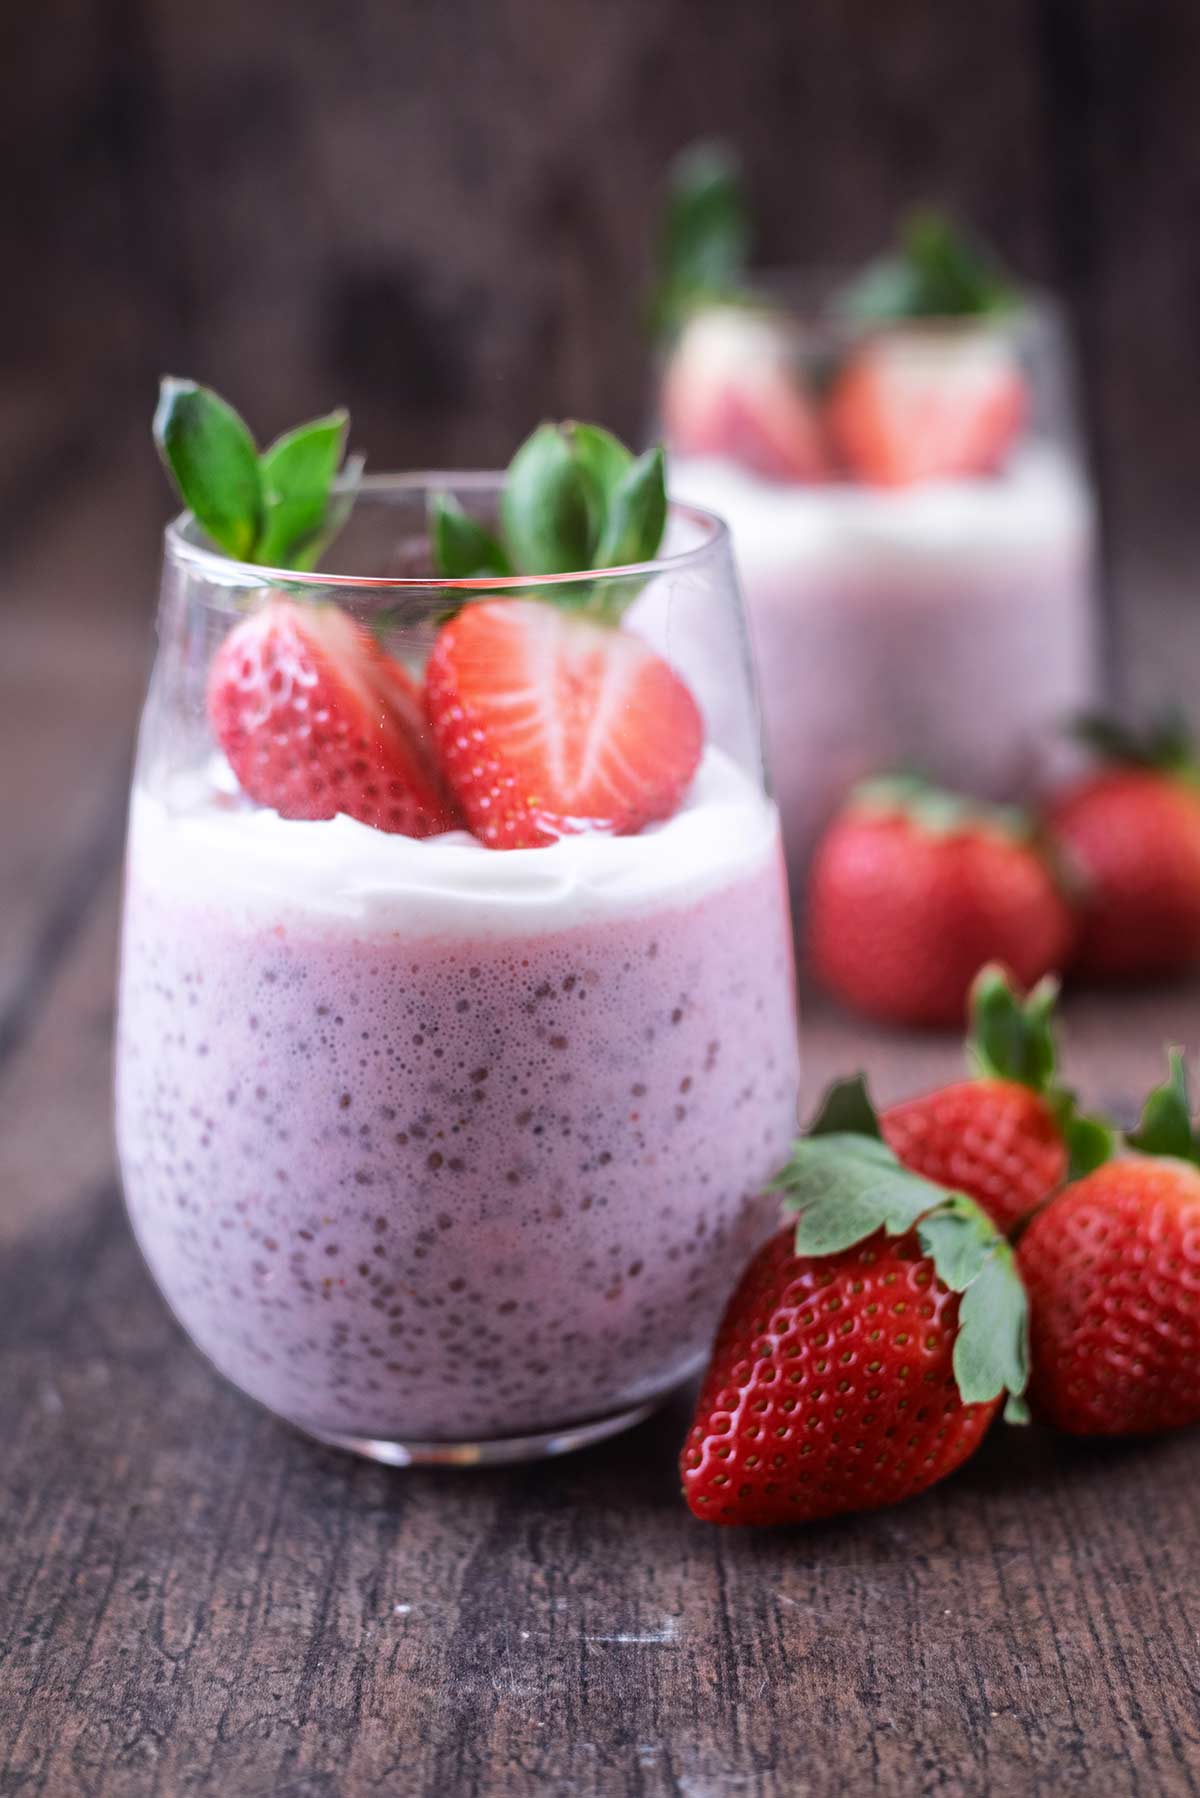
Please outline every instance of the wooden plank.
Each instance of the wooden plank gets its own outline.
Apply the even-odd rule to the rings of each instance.
[[[0,1346],[7,1541],[0,1605],[0,1790],[137,1794],[155,1792],[515,1794],[909,1792],[934,1779],[939,1793],[1194,1793],[1200,1599],[1190,1546],[1197,1445],[1188,1437],[1103,1451],[999,1431],[965,1473],[921,1502],[881,1516],[789,1533],[722,1533],[691,1522],[676,1495],[673,1459],[687,1414],[679,1403],[621,1443],[524,1473],[389,1474],[310,1447],[236,1397],[181,1341],[147,1282],[109,1191],[51,1234],[32,1236],[11,1262]]]

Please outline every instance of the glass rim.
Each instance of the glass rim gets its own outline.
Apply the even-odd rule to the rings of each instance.
[[[472,593],[552,588],[579,582],[643,578],[678,571],[700,562],[729,541],[729,528],[719,515],[668,495],[668,516],[684,517],[701,526],[704,540],[680,551],[641,562],[551,574],[518,574],[506,576],[442,577],[432,571],[427,575],[384,576],[340,574],[333,570],[303,571],[242,561],[193,540],[186,534],[196,518],[187,509],[170,520],[164,533],[169,558],[206,574],[223,585],[341,588],[363,591],[428,591],[432,589]],[[478,492],[500,488],[506,475],[504,470],[429,470],[366,474],[352,485],[355,496],[429,492],[437,488]],[[339,478],[333,491],[346,492],[351,484]]]

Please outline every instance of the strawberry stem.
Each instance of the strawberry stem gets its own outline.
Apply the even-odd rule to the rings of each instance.
[[[970,996],[970,1024],[966,1046],[968,1065],[974,1079],[1011,1081],[1025,1086],[1046,1099],[1068,1148],[1069,1178],[1078,1179],[1112,1157],[1117,1133],[1105,1118],[1080,1112],[1075,1094],[1057,1080],[1058,1046],[1052,1023],[1059,983],[1048,975],[1023,998],[999,964],[987,964],[976,977]]]
[[[1200,1134],[1193,1128],[1188,1082],[1183,1052],[1175,1046],[1168,1050],[1168,1079],[1147,1096],[1138,1129],[1127,1136],[1129,1147],[1143,1154],[1173,1158],[1200,1165]]]

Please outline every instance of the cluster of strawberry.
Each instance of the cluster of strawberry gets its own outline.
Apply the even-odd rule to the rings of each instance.
[[[676,811],[693,777],[702,749],[703,725],[691,692],[664,660],[635,635],[537,600],[495,598],[468,605],[442,626],[420,681],[338,606],[274,598],[230,631],[215,654],[207,686],[209,721],[244,793],[288,819],[329,819],[340,812],[383,831],[423,837],[465,826],[493,849],[536,847],[585,829],[627,835]]]
[[[875,329],[852,347],[832,373],[824,366],[817,382],[769,319],[731,309],[699,313],[684,331],[666,372],[662,398],[664,426],[673,450],[679,454],[727,456],[768,480],[804,484],[847,478],[887,487],[991,473],[1003,466],[1029,411],[1026,384],[1014,351],[1001,330],[974,322]]]
[[[811,969],[825,986],[862,1012],[896,1023],[945,1026],[960,1019],[971,980],[984,961],[1001,960],[1027,985],[1054,969],[1097,980],[1151,979],[1184,970],[1200,960],[1200,764],[1180,725],[1172,720],[1144,738],[1090,719],[1083,730],[1101,762],[1090,774],[1056,794],[1036,817],[947,795],[911,777],[879,779],[858,789],[828,828],[814,857],[808,891],[807,940]]]
[[[1195,1246],[1200,1225],[1200,1140],[1192,1125],[1182,1063],[1173,1052],[1168,1082],[1148,1099],[1140,1126],[1117,1155],[1111,1128],[1081,1114],[1056,1079],[1049,982],[1021,1003],[998,970],[988,969],[973,990],[972,1078],[875,1115],[861,1077],[835,1085],[776,1185],[799,1221],[782,1229],[752,1261],[727,1308],[680,1462],[686,1500],[697,1516],[720,1524],[797,1522],[887,1505],[922,1491],[955,1470],[977,1448],[1005,1397],[1010,1421],[1033,1417],[1072,1434],[1110,1436],[1164,1431],[1200,1421],[1200,1292],[1195,1275]]]

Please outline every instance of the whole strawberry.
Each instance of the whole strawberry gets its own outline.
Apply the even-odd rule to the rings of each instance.
[[[1200,958],[1200,761],[1186,731],[1177,720],[1168,720],[1142,738],[1102,720],[1088,719],[1078,730],[1106,764],[1056,799],[1048,814],[1047,825],[1063,864],[1077,886],[1079,933],[1076,961],[1080,971],[1100,980],[1161,976],[1187,968]]]
[[[1025,986],[1064,963],[1072,940],[1071,915],[1025,821],[1017,814],[940,792],[910,777],[871,782],[857,789],[817,846],[808,894],[808,953],[814,975],[842,1000],[871,1016],[899,1024],[945,1026],[961,1021],[972,980],[985,962],[1002,961]]]
[[[1155,1432],[1200,1422],[1200,1283],[1197,1254],[1200,1237],[1200,1138],[1193,1129],[1182,1058],[1172,1051],[1168,1082],[1149,1096],[1139,1131],[1129,1139],[1133,1153],[1109,1163],[1061,1192],[1030,1224],[1017,1251],[1031,1306],[1031,1406],[1039,1417],[1077,1435],[1122,1435]]]
[[[777,1183],[799,1220],[776,1235],[752,1261],[726,1310],[681,1458],[684,1495],[696,1516],[724,1524],[798,1522],[887,1505],[920,1492],[957,1468],[977,1448],[1007,1388],[1017,1411],[1026,1376],[1026,1305],[1011,1249],[976,1204],[903,1168],[881,1137],[861,1089],[837,1088]]]
[[[1097,1167],[1112,1151],[1112,1132],[1103,1121],[1079,1114],[1073,1095],[1057,1082],[1057,1047],[1051,1022],[1058,984],[1047,976],[1022,1000],[1000,967],[989,964],[977,977],[971,991],[967,1057],[973,1076],[887,1108],[880,1119],[884,1138],[905,1166],[942,1185],[959,1190],[974,1198],[1001,1229],[1009,1232],[1067,1179]]]

